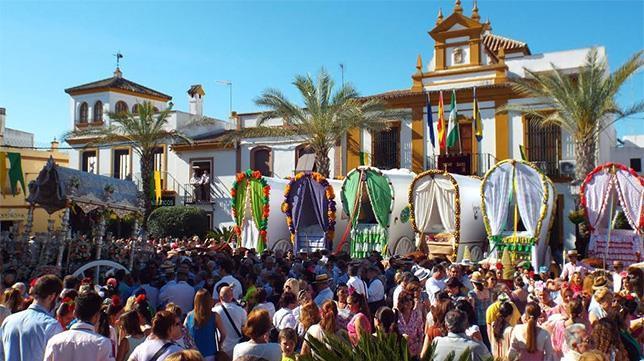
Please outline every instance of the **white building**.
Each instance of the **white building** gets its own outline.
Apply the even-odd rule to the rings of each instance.
[[[27,132],[14,129],[6,127],[6,108],[0,108],[0,146],[21,147],[34,147],[34,134]]]
[[[644,160],[644,135],[628,135],[621,138],[623,139],[618,139],[616,146],[612,150],[611,161],[614,162],[623,164],[633,169],[641,175],[644,175],[642,164]]]

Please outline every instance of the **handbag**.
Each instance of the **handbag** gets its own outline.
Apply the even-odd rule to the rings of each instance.
[[[222,302],[222,308],[224,311],[227,318],[235,332],[239,338],[241,340],[238,342],[245,342],[250,340],[250,338],[242,334],[233,321],[226,308]]]

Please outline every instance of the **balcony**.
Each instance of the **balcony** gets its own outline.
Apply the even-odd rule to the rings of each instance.
[[[487,171],[495,164],[497,163],[497,159],[492,154],[486,153],[453,153],[451,154],[444,154],[429,156],[427,157],[426,168],[429,169],[442,169],[454,174],[484,176]]]

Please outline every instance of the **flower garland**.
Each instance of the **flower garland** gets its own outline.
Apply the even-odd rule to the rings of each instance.
[[[289,182],[286,186],[284,192],[284,200],[281,206],[281,210],[286,216],[287,227],[289,228],[291,244],[295,244],[296,232],[292,214],[292,207],[289,202],[289,198],[291,190],[296,183],[304,177],[309,177],[325,188],[325,197],[329,200],[327,213],[328,223],[328,227],[325,233],[327,242],[332,242],[335,235],[336,213],[336,209],[335,194],[332,186],[324,176],[316,172],[301,172],[292,177],[290,177]]]
[[[242,234],[241,224],[237,224],[237,208],[236,206],[238,201],[237,196],[237,190],[239,183],[245,180],[248,182],[256,181],[262,185],[263,198],[262,196],[262,216],[260,221],[257,225],[260,236],[260,240],[265,246],[267,243],[267,238],[268,218],[270,211],[269,203],[270,187],[265,179],[259,171],[249,169],[244,172],[237,173],[231,189],[231,201],[232,215],[235,222],[234,231],[238,238],[241,239],[241,232]]]

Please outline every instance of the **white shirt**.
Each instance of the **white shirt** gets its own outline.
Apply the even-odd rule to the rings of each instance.
[[[245,323],[247,319],[247,313],[243,308],[233,303],[227,303],[223,302],[213,307],[213,312],[216,312],[220,316],[226,335],[222,345],[222,350],[230,356],[232,354],[234,346],[239,342],[242,327]],[[234,324],[232,325],[223,308],[224,305]]]
[[[112,351],[112,342],[107,338],[95,332],[94,326],[88,323],[82,322],[78,322],[71,326],[70,330],[58,334],[52,337],[48,342],[45,351],[44,361],[85,361],[89,360],[104,361],[111,361],[115,360],[115,356]]]
[[[349,289],[354,288],[355,292],[364,296],[367,297],[368,293],[367,287],[365,282],[359,277],[355,276],[351,276],[347,282],[346,284]]]
[[[275,308],[272,302],[265,302],[263,303],[257,304],[253,309],[253,310],[258,309],[262,309],[266,310],[271,318],[274,316],[275,312]]]
[[[385,298],[384,285],[383,285],[381,280],[377,278],[376,278],[369,284],[368,289],[368,303],[370,303],[380,301],[384,299]]]
[[[162,287],[159,294],[159,300],[160,304],[174,303],[180,307],[185,315],[194,308],[194,300],[195,292],[194,288],[184,281],[178,281],[172,280]]]
[[[327,301],[328,300],[332,300],[333,298],[333,292],[327,287],[319,292],[317,296],[315,297],[314,301],[318,307],[321,307],[323,303]]]
[[[258,344],[251,340],[246,342],[241,343],[235,346],[232,359],[235,360],[243,356],[252,356],[264,359],[268,361],[281,361],[282,357],[282,354],[280,346],[278,343],[264,343]]]
[[[436,298],[436,293],[440,292],[441,291],[446,288],[444,281],[440,279],[435,279],[434,277],[430,277],[426,282],[425,288],[429,299],[431,304],[435,304]]]
[[[580,272],[582,279],[588,271],[592,271],[593,268],[583,263],[584,262],[577,261],[575,265],[569,262],[564,265],[560,278],[567,281],[571,277],[574,272]]]
[[[231,275],[227,275],[223,277],[214,285],[212,293],[215,300],[219,300],[219,295],[217,289],[220,284],[225,283],[229,286],[232,286],[233,295],[236,300],[240,300],[242,298],[243,288],[240,282],[236,278]]]
[[[403,288],[401,284],[400,284],[396,286],[393,292],[392,299],[393,297],[393,308],[396,309],[397,309],[398,301],[399,294],[402,292]]]
[[[286,308],[282,308],[276,312],[273,317],[273,325],[279,330],[286,328],[291,328],[295,330],[297,326],[297,320],[291,309]]]
[[[153,309],[156,309],[158,305],[159,295],[159,289],[148,284],[144,284],[140,286],[146,293],[146,298],[148,302],[149,302]],[[190,310],[184,310],[185,314],[186,313]]]
[[[622,282],[623,277],[619,274],[618,273],[614,273],[612,274],[613,284],[613,289],[614,293],[618,293],[621,290]]]
[[[168,341],[148,337],[145,341],[135,348],[128,359],[128,361],[147,361],[151,359]],[[159,356],[158,361],[162,361],[170,355],[176,352],[183,351],[182,347],[176,344],[172,344],[166,351]],[[88,360],[87,358],[84,358],[83,361]]]

